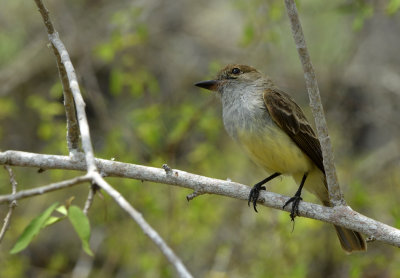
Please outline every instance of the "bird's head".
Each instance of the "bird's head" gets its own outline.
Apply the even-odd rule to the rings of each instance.
[[[251,66],[235,64],[229,64],[219,71],[217,75],[216,79],[199,82],[193,85],[213,91],[218,91],[216,92],[222,93],[226,87],[245,85],[253,82],[261,78],[262,78],[262,74],[252,67]]]

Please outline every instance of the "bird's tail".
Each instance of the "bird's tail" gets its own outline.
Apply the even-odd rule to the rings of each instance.
[[[342,248],[348,253],[351,253],[357,251],[366,251],[367,249],[367,245],[363,237],[359,232],[355,231],[342,227],[334,225],[334,226]],[[325,200],[326,201],[322,201],[325,206],[333,207],[332,206],[330,202]]]
[[[365,241],[361,234],[358,232],[350,230],[349,229],[334,225],[335,229],[341,245],[344,250],[349,253],[356,251],[365,251],[367,250],[367,246]]]
[[[348,253],[356,251],[367,251],[367,245],[362,235],[358,232],[350,230],[349,229],[334,225],[335,229],[341,245],[344,250]],[[310,172],[305,183],[305,189],[316,195],[322,202],[324,206],[332,207],[332,206],[329,200],[329,194],[327,188],[327,184],[325,174],[318,170]],[[300,175],[298,176],[294,176],[296,181],[300,181],[301,177]]]

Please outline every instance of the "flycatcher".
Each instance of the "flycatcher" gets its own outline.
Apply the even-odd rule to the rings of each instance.
[[[255,163],[272,175],[254,185],[250,193],[248,203],[252,203],[255,210],[260,190],[265,190],[265,183],[281,175],[291,175],[294,179],[300,185],[296,193],[285,205],[292,203],[291,217],[292,221],[298,212],[298,205],[301,200],[301,193],[303,186],[310,192],[318,197],[325,206],[331,206],[327,186],[320,143],[301,109],[289,95],[277,88],[268,76],[262,74],[252,67],[244,65],[228,65],[217,74],[217,79],[196,83],[195,85],[212,91],[216,91],[222,102],[224,126],[229,135],[243,147],[245,151]],[[360,233],[338,226],[334,226],[343,249],[348,252],[366,250],[366,244]]]

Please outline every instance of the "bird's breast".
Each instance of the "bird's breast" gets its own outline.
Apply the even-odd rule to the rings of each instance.
[[[273,123],[269,125],[265,126],[261,129],[255,132],[250,132],[247,130],[242,130],[238,131],[238,141],[253,161],[269,173],[279,172],[279,173],[292,175],[296,173],[304,173],[313,168],[312,162],[296,144],[292,140],[286,133]]]
[[[238,95],[235,99],[227,101],[223,107],[223,117],[224,125],[229,135],[235,139],[243,148],[252,160],[268,172],[278,172],[284,174],[302,173],[307,172],[313,167],[311,161],[292,140],[283,130],[279,128],[271,118],[266,108],[261,94],[248,96]]]

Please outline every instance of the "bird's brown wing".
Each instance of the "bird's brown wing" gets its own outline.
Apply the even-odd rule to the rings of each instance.
[[[301,109],[288,94],[284,93],[284,92],[274,88],[274,89],[266,89],[263,95],[265,105],[271,117],[276,124],[289,135],[289,136],[296,144],[315,164],[324,174],[323,159],[320,143]]]

